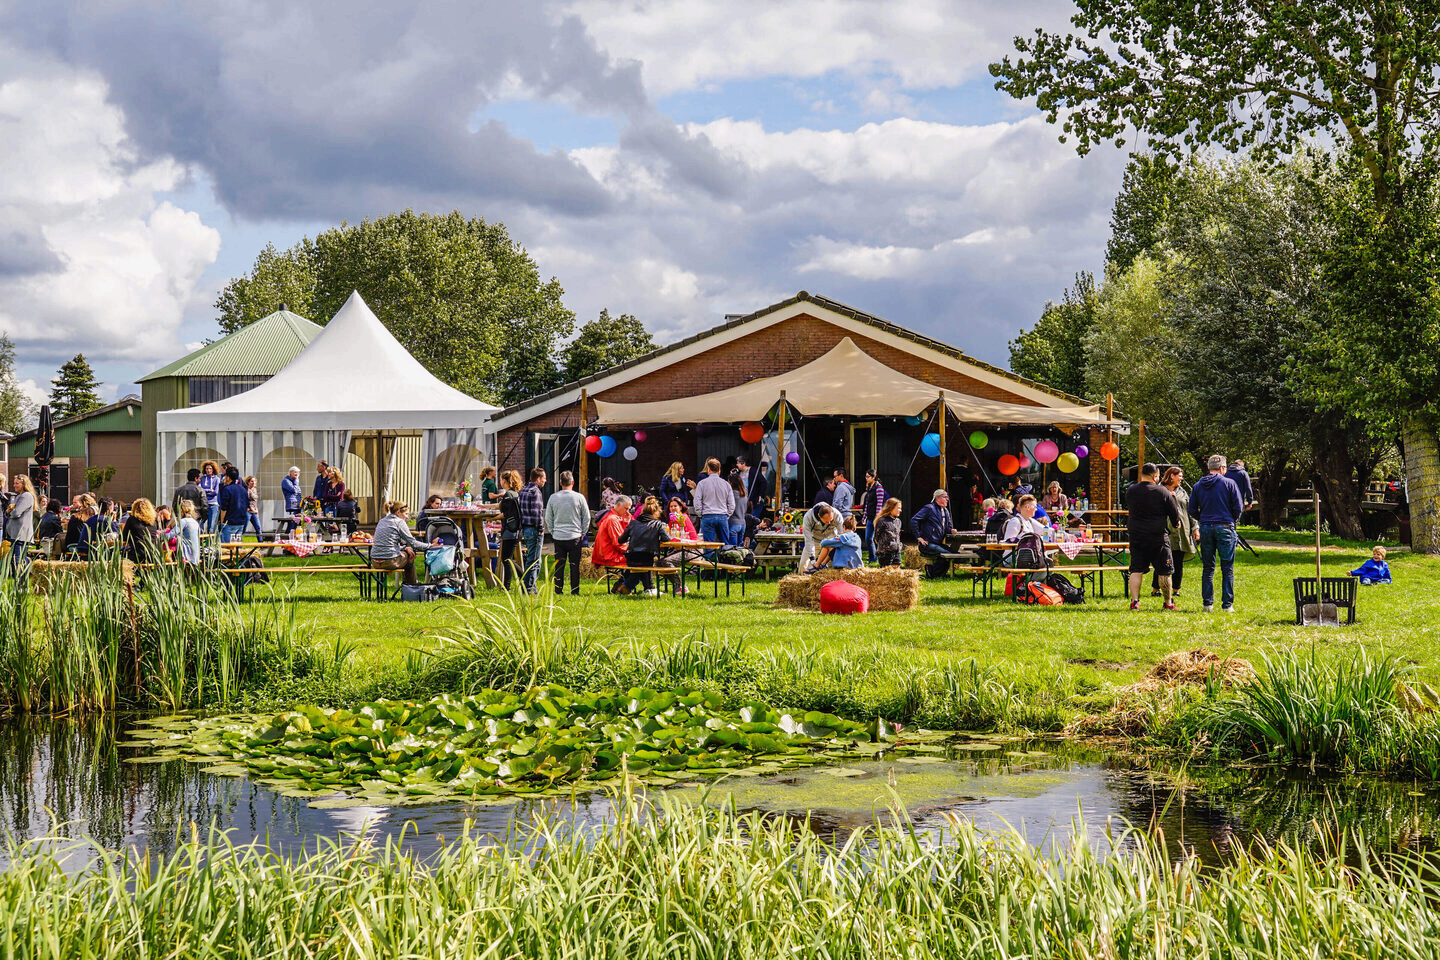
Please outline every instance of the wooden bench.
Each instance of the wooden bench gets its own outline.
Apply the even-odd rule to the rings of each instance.
[[[1127,568],[1115,565],[1060,565],[1052,564],[1047,572],[1077,575],[1083,590],[1085,583],[1089,584],[1093,595],[1097,592],[1100,597],[1104,597],[1104,583],[1103,574],[1107,571],[1118,571],[1125,572]],[[999,567],[994,571],[1005,577],[1018,574],[1025,575],[1032,574],[1045,568],[1025,568]]]
[[[278,567],[247,568],[243,567],[227,567],[217,568],[217,572],[230,576],[246,577],[252,574],[264,574],[268,576],[291,574],[317,575],[326,574],[353,574],[359,583],[361,599],[389,600],[395,595],[386,582],[389,577],[400,575],[403,571],[356,563],[345,565],[301,565]],[[244,599],[244,580],[237,584],[239,598]]]
[[[798,568],[799,554],[766,554],[762,555],[756,554],[756,570],[763,569],[767,582],[770,578],[770,571],[775,568],[785,568],[793,570]]]
[[[651,566],[641,567],[597,565],[595,569],[603,572],[598,582],[607,592],[611,592],[611,585],[617,582],[627,573],[647,573],[654,576],[658,596],[659,586],[663,582],[672,593],[680,572],[678,567]]]
[[[703,581],[703,574],[707,572],[717,576],[723,575],[726,588],[726,596],[730,595],[731,583],[737,580],[741,584],[742,598],[745,594],[745,585],[746,575],[754,569],[748,566],[723,563],[695,563],[688,566],[688,570],[696,574],[697,591]],[[718,595],[718,578],[714,592]]]

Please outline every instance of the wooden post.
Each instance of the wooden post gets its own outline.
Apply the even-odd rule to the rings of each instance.
[[[1114,474],[1114,461],[1107,461],[1107,485],[1106,508],[1113,510],[1118,504],[1118,499]],[[1114,442],[1115,435],[1113,430],[1114,412],[1113,393],[1107,393],[1106,401],[1107,441]]]
[[[585,442],[587,434],[586,423],[587,389],[582,388],[579,400],[579,423],[580,427],[578,445],[578,492],[588,501],[588,452],[585,447]]]
[[[1321,532],[1320,509],[1320,499],[1317,486],[1312,480],[1312,491],[1314,512],[1315,516],[1316,574],[1317,583],[1316,588],[1316,598],[1317,608],[1322,601],[1321,580],[1322,575],[1321,554]]]
[[[943,390],[939,395],[937,414],[937,418],[939,422],[939,463],[940,479],[939,488],[948,490],[947,452],[946,447],[947,420],[946,415],[946,407]]]
[[[778,412],[777,458],[776,462],[772,467],[772,482],[774,486],[774,511],[778,519],[783,501],[783,475],[785,471],[786,420],[787,404],[785,390],[780,390]]]
[[[1140,467],[1146,462],[1145,457],[1145,422],[1143,419],[1138,422],[1138,448],[1137,462]],[[1139,478],[1139,471],[1137,467],[1137,481]]]

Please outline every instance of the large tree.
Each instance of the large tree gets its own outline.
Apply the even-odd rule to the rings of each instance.
[[[7,334],[0,333],[0,431],[17,434],[31,426],[34,420],[36,411],[35,405],[20,386],[14,371],[15,351],[13,342]]]
[[[102,405],[101,401],[96,391],[100,384],[84,355],[79,354],[62,365],[52,383],[53,388],[50,403],[52,418],[59,420],[85,413]]]
[[[1065,290],[1060,303],[1048,302],[1033,328],[1022,331],[1010,344],[1011,369],[1020,375],[1076,396],[1087,396],[1085,341],[1096,320],[1097,294],[1093,273],[1084,272],[1076,275],[1074,286]],[[1103,399],[1104,390],[1098,395]]]
[[[398,340],[441,379],[478,398],[509,404],[557,385],[557,344],[574,331],[574,316],[562,303],[562,289],[555,279],[544,280],[523,246],[511,239],[504,225],[455,213],[436,215],[406,211],[352,225],[343,224],[278,254],[271,248],[262,251],[249,275],[232,280],[216,301],[221,329],[228,332],[280,308],[281,303],[323,325],[357,289]]]
[[[630,314],[622,314],[612,317],[607,309],[602,308],[598,317],[583,324],[577,337],[564,348],[564,362],[565,380],[572,382],[643,355],[655,349],[656,345],[651,335],[637,318]]]
[[[1316,137],[1332,139],[1361,166],[1373,228],[1359,231],[1360,277],[1372,297],[1410,307],[1391,319],[1390,336],[1413,343],[1435,343],[1440,332],[1440,306],[1415,295],[1416,240],[1401,222],[1440,147],[1440,11],[1434,0],[1203,0],[1193,3],[1158,3],[1151,0],[1077,0],[1073,34],[1042,31],[1015,40],[1019,57],[991,65],[998,87],[1021,99],[1033,97],[1051,122],[1059,122],[1082,154],[1104,141],[1122,145],[1138,133],[1153,150],[1175,156],[1209,145],[1247,152],[1260,161],[1282,158]],[[1440,553],[1440,417],[1433,401],[1440,376],[1432,364],[1416,371],[1391,398],[1401,416],[1416,550]],[[1376,364],[1356,355],[1352,374],[1372,372]],[[1339,323],[1363,327],[1365,321],[1339,316]]]

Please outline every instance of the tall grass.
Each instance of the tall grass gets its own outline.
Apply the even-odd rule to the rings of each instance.
[[[579,835],[543,822],[529,845],[504,847],[464,838],[422,863],[388,842],[380,851],[329,844],[312,855],[290,860],[260,848],[233,848],[221,834],[157,859],[138,854],[101,863],[94,872],[68,876],[53,850],[15,856],[0,880],[0,954],[44,960],[133,957],[479,958],[483,957],[660,958],[1002,958],[1239,958],[1440,956],[1440,915],[1432,909],[1440,889],[1413,860],[1373,860],[1360,845],[1352,862],[1282,845],[1205,871],[1193,860],[1170,864],[1161,843],[1144,835],[1127,838],[1133,851],[1111,857],[1079,840],[1044,857],[1018,837],[982,833],[966,823],[954,822],[948,844],[938,849],[903,830],[873,828],[835,846],[794,821],[698,809],[669,800],[655,817],[628,812],[603,832]]]
[[[0,706],[22,713],[47,708],[54,714],[111,710],[124,706],[175,709],[231,704],[245,687],[275,675],[313,667],[315,656],[296,637],[294,604],[285,596],[243,607],[221,577],[194,573],[174,564],[146,570],[143,583],[131,586],[122,582],[120,558],[112,552],[101,556],[82,571],[51,579],[41,597],[30,592],[27,576],[0,575]]]

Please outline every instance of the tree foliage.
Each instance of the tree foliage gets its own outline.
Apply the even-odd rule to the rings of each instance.
[[[228,332],[278,309],[282,303],[322,324],[335,314],[353,290],[358,290],[396,338],[439,378],[474,397],[509,404],[557,385],[561,376],[555,361],[558,343],[574,331],[574,315],[563,305],[561,285],[553,278],[545,282],[527,251],[510,237],[504,225],[455,213],[436,215],[407,211],[328,230],[279,254],[267,246],[247,275],[231,280],[216,302],[221,329]]]
[[[1048,302],[1033,328],[1022,331],[1010,344],[1011,369],[1020,375],[1076,396],[1096,396],[1088,391],[1085,375],[1087,364],[1085,350],[1086,338],[1096,321],[1097,295],[1093,273],[1084,272],[1076,275],[1074,286],[1065,290],[1060,303]],[[1102,389],[1098,395],[1102,399],[1106,391]]]
[[[13,434],[22,432],[33,424],[36,414],[36,407],[20,386],[15,373],[15,347],[8,334],[0,333],[0,430]]]
[[[1170,203],[1180,177],[1180,171],[1163,157],[1150,154],[1137,154],[1131,158],[1124,174],[1120,191],[1112,208],[1111,237],[1107,246],[1107,270],[1126,271],[1139,255],[1150,252],[1159,241]]]
[[[583,324],[578,335],[564,350],[564,377],[567,382],[573,382],[605,369],[628,361],[656,349],[654,340],[641,322],[631,314],[622,314],[612,317],[607,309],[602,309],[598,317]]]
[[[61,366],[56,377],[52,382],[50,402],[52,419],[59,420],[85,413],[103,405],[96,391],[100,383],[82,352]]]

